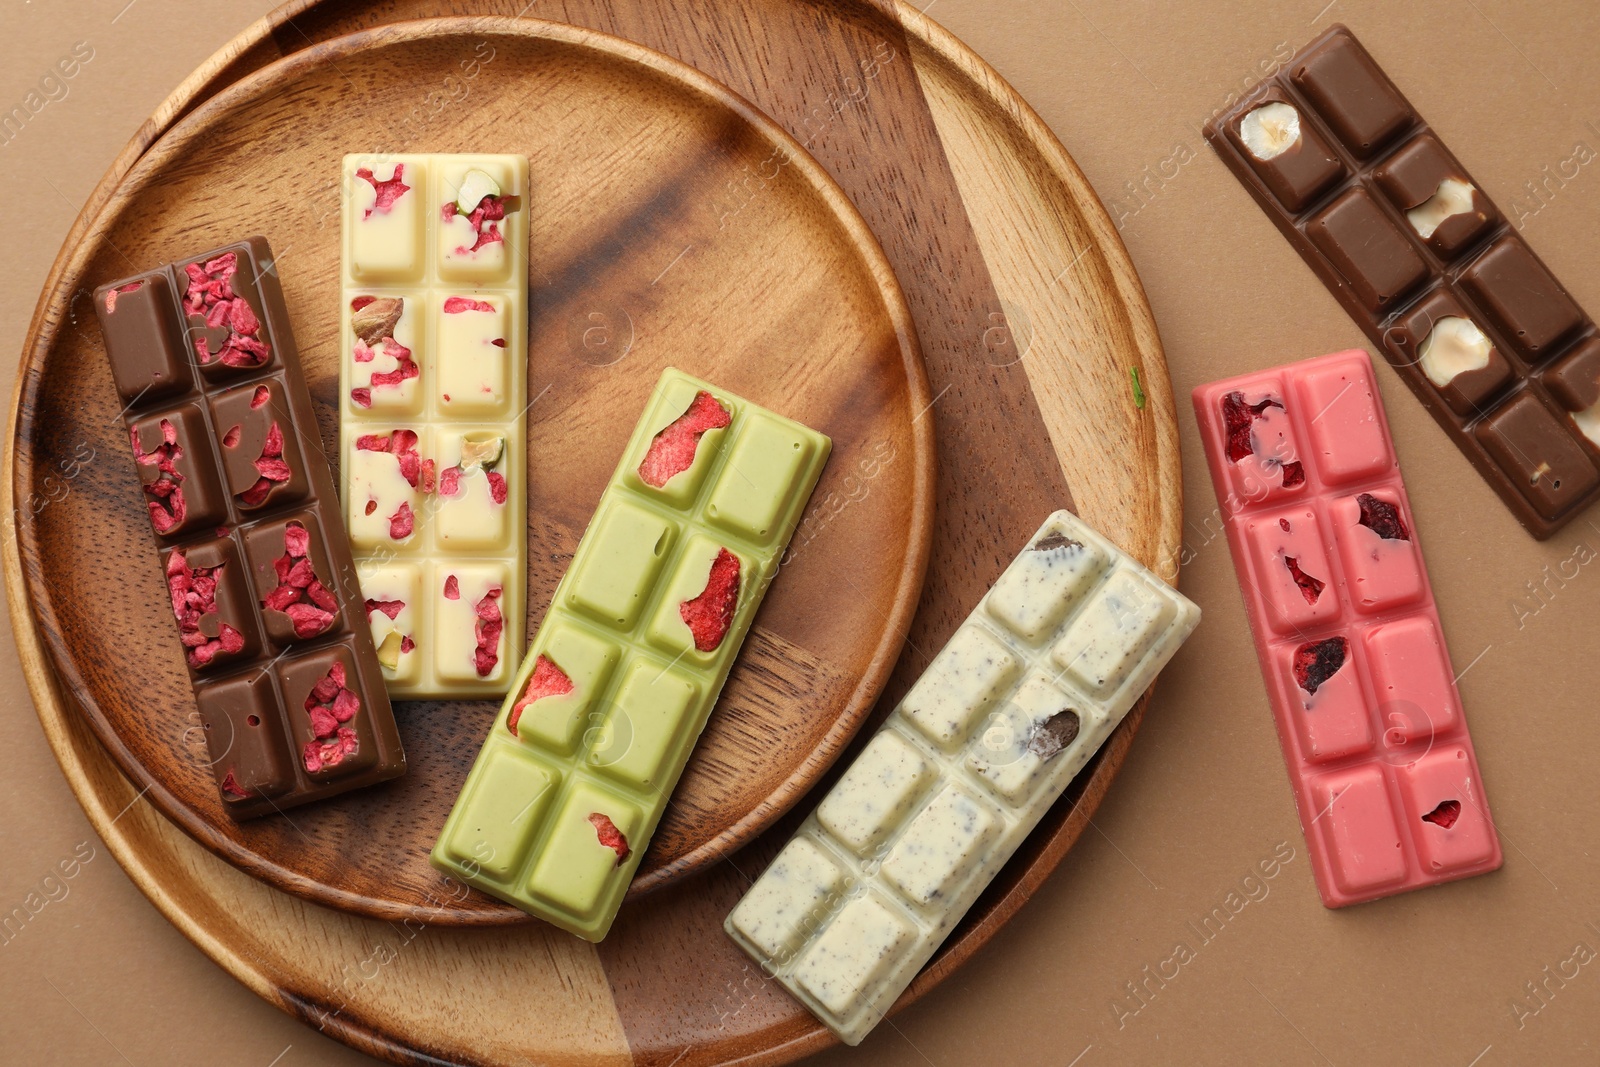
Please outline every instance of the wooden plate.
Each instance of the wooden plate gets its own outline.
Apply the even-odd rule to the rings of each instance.
[[[931,400],[905,301],[878,244],[834,181],[781,129],[702,73],[628,42],[558,23],[427,20],[361,33],[298,54],[242,80],[196,110],[152,146],[106,204],[100,234],[73,251],[63,295],[256,232],[270,238],[325,442],[337,440],[339,159],[346,150],[523,152],[530,158],[529,627],[533,633],[663,367],[673,364],[829,434],[837,445],[809,510],[630,891],[655,890],[743,844],[801,795],[853,734],[886,682],[920,592],[932,520],[932,420],[916,421]],[[102,347],[84,301],[60,297],[70,327],[56,333],[24,397],[17,433],[18,469],[35,475],[92,452],[66,498],[25,521],[19,531],[28,590],[55,665],[121,767],[157,807],[209,849],[269,883],[317,902],[382,919],[421,915],[433,925],[532,922],[519,910],[448,880],[426,861],[499,701],[411,701],[396,705],[409,768],[402,780],[281,815],[236,824],[221,808],[174,633]],[[730,214],[727,187],[767,160],[785,179]],[[415,105],[424,85],[450,93],[435,113]],[[847,510],[829,510],[869,477],[873,491]]]
[[[881,241],[907,293],[929,368],[941,466],[930,578],[884,704],[895,699],[1047,510],[1066,502],[1128,550],[1175,580],[1181,513],[1176,422],[1164,361],[1144,296],[1118,237],[1089,185],[1046,126],[993,70],[928,18],[894,0],[547,0],[532,11],[631,38],[679,57],[738,90],[799,137],[848,192]],[[40,629],[19,592],[16,554],[6,541],[7,589],[23,662],[46,734],[89,817],[140,889],[207,954],[263,998],[350,1045],[398,1062],[605,1064],[786,1063],[831,1043],[826,1031],[733,950],[718,925],[752,874],[780,847],[797,813],[703,875],[626,906],[612,938],[594,950],[539,926],[494,932],[389,925],[327,911],[277,893],[206,853],[136,797],[47,666]],[[132,141],[80,215],[35,317],[26,373],[42,361],[58,323],[49,312],[74,246],[89,236],[126,171],[176,119],[264,64],[351,31],[429,14],[515,14],[527,0],[390,0],[362,4],[296,0],[243,34],[182,84]],[[1141,702],[909,989],[902,1005],[931,990],[991,937],[1074,845],[1122,763],[1144,711]],[[1129,368],[1139,370],[1147,403],[1132,403]],[[5,482],[38,487],[19,466]],[[875,78],[863,79],[862,59],[877,63]]]

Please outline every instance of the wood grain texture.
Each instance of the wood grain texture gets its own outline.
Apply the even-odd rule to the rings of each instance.
[[[410,122],[438,148],[527,153],[533,190],[529,438],[530,634],[572,554],[661,368],[674,364],[827,433],[839,444],[817,490],[824,503],[864,464],[881,468],[874,496],[818,530],[814,519],[764,601],[750,640],[631,891],[637,895],[691,872],[760,831],[828,766],[881,690],[920,590],[931,518],[932,427],[914,422],[930,399],[907,309],[878,246],[841,192],[781,131],[703,76],[629,44],[559,24],[470,21],[385,27],[301,53],[200,106],[142,157],[105,208],[106,240],[86,242],[68,292],[245,232],[271,237],[325,443],[336,430],[339,155],[353,146],[394,147]],[[436,907],[451,885],[426,859],[498,702],[398,702],[410,770],[403,779],[285,816],[233,823],[211,784],[205,735],[194,719],[131,464],[124,459],[103,351],[92,329],[64,331],[31,372],[18,423],[19,469],[39,476],[85,441],[96,457],[67,498],[21,528],[24,572],[55,663],[124,770],[179,825],[231,862],[305,898],[375,917],[398,918],[426,907],[432,924],[529,922],[518,910],[478,894]],[[729,220],[725,187],[746,168],[782,158],[786,176]],[[439,113],[415,118],[416,85],[446,87]]]
[[[1181,504],[1173,401],[1154,325],[1121,243],[1085,179],[1043,123],[992,70],[931,21],[907,6],[847,0],[734,0],[686,7],[544,1],[538,13],[617,31],[679,56],[739,89],[809,144],[872,222],[908,294],[929,358],[942,461],[987,435],[1004,448],[1055,459],[1080,513],[1170,580],[1175,580]],[[137,805],[118,821],[115,816],[134,794],[55,688],[27,609],[12,583],[12,607],[41,720],[90,817],[132,877],[170,919],[252,990],[355,1046],[400,1062],[781,1063],[832,1042],[797,1004],[761,980],[716,928],[748,880],[781,846],[805,805],[722,864],[624,908],[611,937],[596,949],[621,1034],[599,1024],[604,1040],[581,1042],[528,1016],[490,1051],[449,1014],[464,975],[490,996],[521,989],[529,970],[557,968],[541,926],[505,931],[491,950],[454,942],[457,932],[428,928],[445,943],[421,970],[397,972],[408,986],[403,1007],[362,987],[331,1017],[320,976],[358,959],[389,927],[341,915],[320,945],[281,947],[260,924],[274,907],[307,907],[237,874]],[[1141,702],[902,998],[907,1003],[949,975],[997,930],[1073,846],[1120,766],[1143,714]],[[280,9],[267,32],[245,35],[187,81],[156,117],[156,130],[269,59],[358,28],[422,14],[515,11],[522,5],[486,2],[335,4],[304,0]],[[985,587],[1014,548],[989,516],[1008,514],[1007,496],[1033,487],[978,478],[939,500],[937,545],[983,544],[929,574],[916,644],[937,643],[971,606],[964,592]],[[842,45],[889,40],[899,70],[917,83],[896,88],[895,106],[927,109],[913,116],[877,106],[884,92],[820,125],[811,110],[829,108]],[[1037,421],[996,420],[985,389],[943,390],[969,373],[997,375],[990,363],[1022,367]],[[927,184],[915,173],[897,183],[868,155],[902,151],[894,129],[920,130],[919,165],[941,171]],[[767,73],[766,60],[789,50],[827,53],[816,78],[793,82],[793,66]],[[943,300],[955,277],[970,285],[973,274],[950,261],[956,252],[980,259],[987,292]],[[1142,411],[1131,402],[1128,368],[1138,367],[1149,400]],[[920,671],[926,655],[908,644],[898,682]],[[122,172],[113,170],[84,213],[89,220]],[[943,364],[932,357],[935,336],[947,337]],[[966,231],[946,245],[947,224]],[[798,42],[771,42],[780,27]]]

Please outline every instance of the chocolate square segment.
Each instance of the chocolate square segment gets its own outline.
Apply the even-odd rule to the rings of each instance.
[[[1258,100],[1254,107],[1240,112],[1227,126],[1227,135],[1243,158],[1247,160],[1270,191],[1289,212],[1298,213],[1334,184],[1344,173],[1344,167],[1319,131],[1306,117],[1300,108],[1281,93],[1270,93]],[[1252,115],[1274,106],[1291,109],[1298,124],[1299,137],[1282,152],[1264,159],[1252,150],[1241,131],[1245,123]]]
[[[1353,294],[1369,313],[1380,314],[1394,307],[1427,276],[1428,270],[1421,256],[1365,189],[1351,188],[1308,222],[1304,232],[1345,279]]]
[[[182,331],[177,319],[171,285],[163,272],[153,272],[102,287],[94,293],[102,325],[102,332],[118,394],[126,404],[143,404],[182,393],[191,387],[192,377],[177,340]]]
[[[1357,158],[1369,158],[1412,124],[1413,114],[1394,85],[1353,37],[1334,37],[1324,45],[1306,53],[1292,69],[1291,80],[1311,101],[1339,139]]]
[[[1600,478],[1581,446],[1536,396],[1525,392],[1481,422],[1474,433],[1521,494],[1541,517],[1552,521],[1596,487]]]
[[[1584,314],[1518,235],[1508,233],[1495,242],[1487,252],[1463,271],[1459,284],[1475,299],[1526,363],[1533,364],[1553,353],[1562,341],[1582,324]]]
[[[1572,351],[1545,372],[1543,379],[1553,396],[1570,412],[1586,411],[1600,402],[1600,338],[1591,338],[1575,346]]]
[[[245,575],[246,569],[234,540],[229,536],[191,546],[172,549],[161,556],[163,572],[173,604],[186,659],[191,669],[200,673],[223,673],[261,654],[261,639]],[[234,640],[219,641],[226,625],[239,636],[236,650],[228,651]]]
[[[1444,259],[1449,260],[1472,245],[1500,220],[1499,212],[1461,166],[1432,134],[1418,135],[1372,171],[1373,179],[1394,206],[1405,215],[1414,232]]]
[[[254,527],[246,534],[246,551],[263,607],[261,616],[269,638],[280,646],[299,641],[307,641],[339,630],[347,621],[337,597],[337,587],[320,525],[312,511],[301,511],[281,520]],[[305,531],[306,550],[304,556],[291,551],[290,535],[298,542],[300,529]]]
[[[275,376],[231,389],[211,400],[213,419],[230,492],[242,511],[287,505],[305,497],[309,490],[301,449],[302,444],[287,402],[286,382]]]
[[[279,796],[293,787],[295,780],[283,734],[277,700],[269,672],[255,671],[204,686],[197,691],[198,706],[210,753],[212,767],[224,802],[231,805],[254,798]]]
[[[162,537],[174,538],[213,527],[224,520],[228,512],[207,440],[208,430],[199,406],[187,403],[140,419],[130,425],[130,440],[153,528]]]
[[[1514,377],[1511,365],[1449,289],[1440,289],[1424,297],[1384,334],[1390,360],[1400,366],[1415,366],[1454,413],[1467,419],[1488,407],[1494,398],[1509,386]]]
[[[354,775],[372,766],[378,757],[373,730],[373,712],[361,697],[362,686],[351,649],[344,641],[284,662],[277,668],[289,721],[288,737],[295,748],[293,756],[313,781],[322,782]]]
[[[271,261],[258,261],[252,243],[244,242],[174,265],[180,286],[181,311],[184,316],[187,345],[203,375],[215,382],[259,370],[272,364],[275,350],[258,281],[262,271],[271,268]]]

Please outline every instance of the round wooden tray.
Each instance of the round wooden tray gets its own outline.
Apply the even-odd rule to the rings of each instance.
[[[843,186],[879,238],[907,293],[928,364],[939,455],[939,492],[929,580],[883,706],[898,696],[1048,509],[1067,503],[1124,547],[1174,580],[1182,509],[1174,405],[1154,325],[1125,251],[1089,185],[1045,125],[988,66],[928,18],[887,0],[683,0],[670,6],[631,0],[565,0],[562,18],[661,48],[730,85],[792,131]],[[89,817],[132,878],[170,920],[257,994],[351,1045],[398,1062],[616,1064],[785,1063],[829,1044],[830,1036],[784,993],[766,984],[720,932],[720,921],[746,883],[784,841],[798,811],[739,853],[692,880],[626,906],[609,940],[593,948],[537,925],[495,932],[377,923],[287,898],[209,855],[143,802],[101,747],[46,663],[39,627],[19,589],[17,552],[6,539],[7,590],[25,668],[46,734]],[[265,63],[353,30],[433,13],[516,13],[524,2],[401,0],[362,5],[299,0],[250,29],[183,84],[136,137],[88,201],[46,291],[55,292],[72,249],[88,237],[124,173],[177,118]],[[920,975],[901,1003],[929,991],[993,935],[1073,846],[1123,760],[1144,711],[1139,705]],[[55,326],[46,298],[38,312],[20,390],[46,350],[39,340]],[[1135,405],[1129,371],[1137,368],[1147,402]],[[7,468],[5,483],[19,485],[25,472]]]
[[[805,791],[854,733],[888,678],[921,590],[933,512],[933,422],[917,418],[931,400],[906,303],[878,244],[838,186],[785,132],[703,73],[634,44],[567,24],[471,18],[415,21],[350,35],[277,62],[205,102],[150,147],[103,208],[101,241],[87,240],[68,262],[59,305],[81,316],[66,294],[256,232],[269,236],[325,440],[336,440],[338,364],[339,156],[355,147],[526,153],[531,187],[528,633],[533,633],[662,369],[670,363],[829,434],[836,447],[814,499],[630,889],[635,897],[684,876],[745,843]],[[183,667],[97,330],[58,329],[23,400],[17,435],[19,471],[52,471],[81,445],[94,453],[64,499],[19,523],[24,574],[56,671],[76,692],[100,739],[147,798],[206,847],[269,883],[314,901],[372,917],[470,925],[532,922],[523,912],[444,877],[426,859],[499,702],[414,700],[395,705],[409,766],[401,780],[280,815],[236,823],[222,808]],[[743,170],[781,159],[785,177],[732,218],[716,209]],[[443,86],[454,95],[438,112],[414,117],[418,86]],[[873,492],[835,517],[827,509],[870,474]],[[352,106],[350,71],[360,72],[360,106]]]

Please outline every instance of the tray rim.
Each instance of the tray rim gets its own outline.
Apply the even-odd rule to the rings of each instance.
[[[323,63],[326,56],[476,33],[556,42],[634,64],[719,104],[789,152],[795,170],[829,208],[868,271],[892,325],[913,408],[926,407],[932,395],[909,305],[880,243],[838,182],[782,127],[738,93],[683,61],[623,38],[571,24],[528,17],[472,15],[403,20],[345,34],[265,64],[174,119],[117,178],[93,212],[97,220],[115,219],[136,191],[132,187],[166,162],[151,154],[166,137],[174,143],[238,104]],[[932,537],[937,457],[932,419],[911,424],[912,453],[910,542],[876,648],[829,730],[781,784],[730,825],[674,861],[635,879],[624,898],[631,901],[678,882],[743,846],[796,804],[843,752],[868,717],[897,662],[922,593]],[[402,904],[333,888],[242,845],[176,798],[161,780],[135,758],[83,687],[76,667],[49,635],[57,629],[55,614],[44,605],[30,607],[31,596],[20,605],[46,635],[42,643],[47,663],[120,771],[173,823],[204,848],[248,875],[305,900],[368,918],[468,928],[519,926],[537,921],[510,905],[496,902],[469,913],[443,906]],[[54,297],[69,310],[76,295],[61,290],[68,273],[80,274],[91,244],[69,236],[40,294],[13,400],[13,423],[5,442],[5,475],[14,505],[29,471],[11,462],[21,447],[23,406],[34,398],[48,352],[59,336],[61,323],[38,333]],[[4,532],[18,562],[5,562],[9,584],[31,589],[34,579],[22,561],[41,552],[29,524],[17,524],[13,505]]]
[[[1100,198],[1051,128],[990,64],[948,30],[905,0],[878,0],[889,8],[909,39],[964,76],[1030,145],[1050,172],[1083,207],[1083,221],[1122,301],[1147,380],[1159,373],[1165,383],[1171,424],[1158,438],[1158,476],[1165,471],[1173,496],[1159,501],[1154,537],[1159,551],[1174,562],[1168,582],[1177,584],[1182,518],[1182,474],[1176,416],[1164,352],[1144,288]],[[261,965],[220,940],[166,891],[127,830],[119,830],[91,779],[93,768],[76,759],[60,691],[44,657],[36,624],[13,583],[7,583],[7,597],[24,671],[45,735],[87,817],[131,879],[162,914],[201,950],[257,995],[295,1017],[310,1019],[304,1003],[279,989]],[[1091,777],[1068,816],[1005,894],[965,930],[947,941],[890,1012],[898,1011],[938,985],[992,938],[1053,871],[1081,835],[1124,760],[1150,701],[1153,686],[1131,711],[1096,759]],[[81,239],[103,198],[160,131],[171,125],[211,85],[300,14],[320,5],[323,0],[287,0],[220,48],[177,86],[136,132],[92,192],[71,228],[46,284],[53,285],[65,247]],[[353,1047],[398,1063],[416,1062],[415,1052],[372,1027],[351,1023],[342,1015],[327,1026],[330,1035]],[[739,1061],[748,1064],[783,1064],[835,1044],[820,1023],[812,1032]],[[9,508],[0,520],[0,556],[9,574],[17,570],[14,512]],[[15,483],[9,435],[0,459],[0,476],[10,494]],[[30,338],[37,332],[42,306],[28,326]],[[14,412],[22,380],[19,374],[13,402]]]

